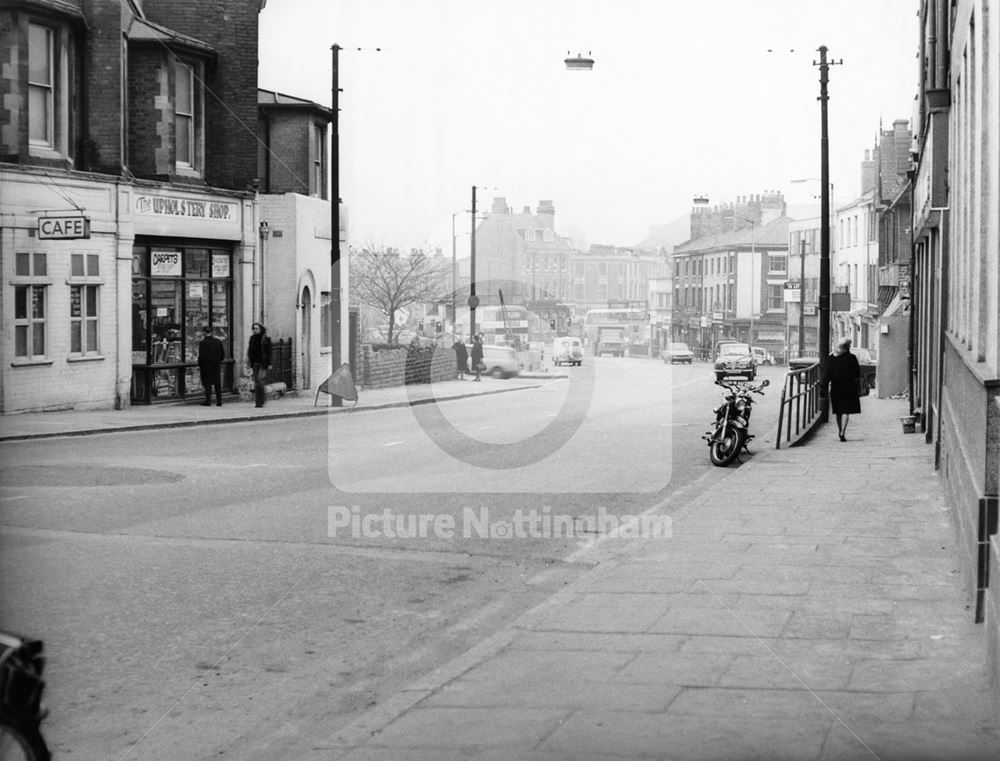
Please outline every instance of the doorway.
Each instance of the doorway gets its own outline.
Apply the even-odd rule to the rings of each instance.
[[[301,355],[300,359],[301,375],[301,386],[303,390],[311,388],[311,314],[312,306],[310,288],[306,285],[303,289],[300,302],[302,311],[301,332],[299,344]]]

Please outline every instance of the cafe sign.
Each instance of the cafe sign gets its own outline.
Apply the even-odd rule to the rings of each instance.
[[[90,219],[82,214],[69,215],[46,216],[38,218],[38,226],[37,230],[38,238],[44,240],[90,239]]]

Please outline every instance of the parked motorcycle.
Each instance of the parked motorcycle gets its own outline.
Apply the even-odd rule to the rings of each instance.
[[[758,385],[752,385],[746,382],[730,383],[720,380],[715,382],[726,390],[724,400],[714,411],[716,418],[713,428],[702,437],[709,443],[711,463],[717,466],[726,466],[733,462],[754,437],[749,431],[749,423],[753,402],[752,393],[763,394],[763,389],[770,384],[766,379]]]
[[[44,665],[43,644],[40,640],[31,640],[0,631],[0,761],[49,761],[50,753],[40,732],[40,723],[47,713],[40,700],[45,683],[41,676]]]

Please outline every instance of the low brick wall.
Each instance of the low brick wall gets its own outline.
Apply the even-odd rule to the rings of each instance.
[[[438,347],[430,347],[413,350],[407,347],[373,350],[370,345],[363,345],[361,356],[362,367],[359,376],[360,384],[366,388],[382,388],[417,383],[426,383],[453,379],[456,375],[456,365],[454,351]]]

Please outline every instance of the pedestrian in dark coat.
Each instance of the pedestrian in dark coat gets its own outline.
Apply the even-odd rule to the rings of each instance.
[[[464,374],[469,372],[468,364],[469,358],[467,349],[463,341],[459,338],[453,345],[453,349],[456,355],[457,373],[458,379],[464,380]]]
[[[860,367],[857,358],[850,351],[851,339],[845,337],[838,341],[832,354],[828,357],[826,369],[823,380],[824,386],[829,384],[829,396],[838,427],[839,441],[846,441],[846,428],[851,414],[860,414],[859,384],[861,377]]]
[[[480,381],[481,367],[483,363],[483,348],[481,336],[477,334],[473,336],[473,342],[471,352],[471,362],[475,375],[474,381]]]
[[[199,344],[198,353],[198,364],[205,396],[203,406],[210,406],[213,386],[215,390],[217,406],[222,406],[221,366],[225,356],[224,344],[212,334],[211,326],[204,326],[204,337]]]
[[[250,338],[247,353],[247,363],[251,368],[253,373],[255,396],[255,406],[259,408],[264,407],[266,395],[267,372],[271,364],[271,343],[269,338],[266,334],[266,329],[260,322],[254,322],[252,328],[253,332]]]

